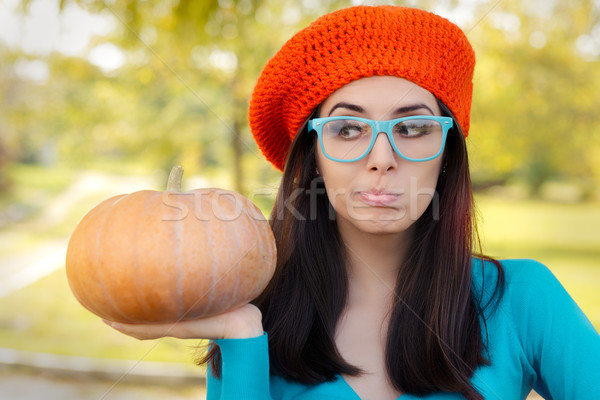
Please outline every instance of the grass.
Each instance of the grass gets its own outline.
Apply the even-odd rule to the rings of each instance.
[[[190,363],[193,359],[196,348],[199,342],[195,340],[185,341],[168,338],[152,341],[139,341],[119,333],[104,324],[101,319],[83,308],[74,298],[68,285],[64,269],[60,269],[35,283],[0,300],[0,346],[28,351],[47,352],[58,354],[108,358]]]
[[[39,215],[45,204],[58,194],[68,187],[73,176],[72,172],[64,168],[58,167],[45,169],[38,166],[23,164],[12,164],[6,171],[8,179],[11,183],[7,191],[0,194],[0,229],[10,225],[12,222],[35,217]]]
[[[600,204],[594,203],[570,204],[539,201],[515,201],[501,197],[478,195],[477,200],[481,218],[480,230],[486,254],[503,258],[534,258],[546,264],[563,284],[598,329],[600,329],[600,235],[596,229],[600,224]],[[139,341],[118,333],[102,323],[100,319],[85,309],[75,300],[68,286],[64,269],[60,269],[31,285],[0,299],[0,347],[60,354],[108,358],[179,362],[190,364],[194,357],[198,341],[194,340],[183,341],[169,338],[155,341]],[[78,219],[103,195],[97,193],[90,197],[82,197],[81,202],[73,205],[67,215],[54,226],[48,226],[36,233],[34,220],[13,228],[5,227],[0,233],[24,236],[7,248],[0,246],[0,262],[3,255],[13,255],[17,248],[21,252],[33,251],[43,237],[68,234]],[[74,172],[58,171],[58,181],[51,183],[53,172],[25,166],[15,172],[19,179],[30,184],[27,190],[39,192],[46,200],[60,195],[74,176]],[[259,204],[267,216],[266,196]],[[38,172],[44,176],[35,177]],[[32,230],[29,236],[24,234]]]
[[[564,204],[537,200],[515,201],[496,197],[478,196],[477,202],[481,217],[480,230],[485,254],[501,258],[533,258],[548,266],[589,318],[596,328],[600,331],[600,243],[600,234],[597,227],[600,226],[600,204],[592,203]]]
[[[7,172],[9,180],[15,182],[20,190],[39,190],[47,192],[51,194],[57,194],[69,186],[76,172],[71,168],[59,165],[50,167],[45,167],[35,164],[22,164],[14,163],[9,166]]]

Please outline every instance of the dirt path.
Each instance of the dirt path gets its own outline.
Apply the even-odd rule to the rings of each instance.
[[[33,283],[63,266],[69,237],[59,237],[41,241],[32,239],[40,232],[51,230],[54,226],[59,224],[82,203],[90,208],[94,205],[89,203],[91,197],[106,198],[121,193],[128,193],[139,190],[156,187],[155,179],[151,177],[145,178],[111,175],[94,172],[83,171],[78,175],[76,180],[63,192],[50,201],[45,207],[41,215],[32,220],[21,223],[0,233],[0,298]],[[23,247],[22,243],[26,243],[34,241],[35,245]]]
[[[148,385],[117,384],[89,379],[61,379],[42,373],[32,373],[9,371],[0,371],[0,399],[5,400],[137,400],[188,400],[193,399],[197,400],[205,398],[205,389],[201,386],[179,386],[175,387]]]
[[[29,251],[0,259],[0,298],[5,296],[30,284],[64,266],[65,253],[67,244],[67,239],[57,239],[55,240],[50,240],[36,247],[34,251]]]

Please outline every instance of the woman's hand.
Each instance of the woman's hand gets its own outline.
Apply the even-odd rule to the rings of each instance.
[[[237,308],[214,316],[171,323],[149,324],[129,324],[102,320],[108,325],[122,333],[141,340],[155,339],[167,336],[184,339],[221,339],[258,337],[263,334],[262,315],[259,309],[250,303]]]

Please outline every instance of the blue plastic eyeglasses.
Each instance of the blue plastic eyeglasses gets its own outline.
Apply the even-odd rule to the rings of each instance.
[[[454,125],[451,117],[425,116],[413,116],[384,121],[380,121],[357,117],[345,116],[336,116],[308,120],[308,131],[315,130],[318,136],[321,148],[325,156],[333,161],[344,162],[352,162],[360,160],[370,153],[380,132],[385,132],[391,145],[398,155],[406,160],[420,162],[434,159],[442,154],[449,129]]]

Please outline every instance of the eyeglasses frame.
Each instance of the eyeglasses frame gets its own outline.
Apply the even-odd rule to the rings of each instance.
[[[420,162],[430,161],[440,156],[444,150],[448,132],[453,125],[453,119],[450,117],[423,115],[415,115],[406,117],[383,121],[351,116],[340,116],[317,118],[309,119],[307,126],[308,132],[315,130],[318,136],[321,149],[326,157],[333,161],[348,163],[358,161],[362,159],[371,152],[379,133],[385,133],[395,153],[407,161]],[[331,156],[325,151],[323,142],[322,131],[323,126],[328,122],[338,120],[344,120],[346,119],[356,120],[368,124],[376,134],[372,134],[371,140],[367,149],[361,156],[351,159],[341,159]],[[405,156],[400,151],[396,146],[393,138],[392,128],[400,122],[417,119],[433,120],[439,122],[442,128],[443,132],[442,142],[439,150],[435,155],[422,159],[417,159]]]

